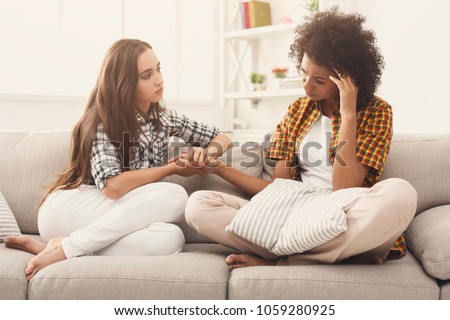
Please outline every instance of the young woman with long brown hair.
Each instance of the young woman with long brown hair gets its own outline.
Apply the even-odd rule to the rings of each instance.
[[[175,174],[186,176],[205,173],[195,163],[202,164],[206,156],[218,156],[229,144],[229,138],[216,129],[191,120],[167,107],[162,99],[164,86],[160,63],[151,46],[141,40],[123,39],[114,43],[105,56],[96,84],[90,95],[83,115],[73,130],[69,165],[48,188],[40,206],[38,224],[42,242],[26,236],[10,236],[5,239],[6,246],[27,251],[37,255],[26,266],[26,275],[29,280],[40,270],[50,264],[69,258],[91,254],[106,255],[165,255],[179,252],[184,244],[184,236],[180,228],[174,224],[183,215],[188,195],[180,185],[158,181],[167,176]],[[168,138],[175,135],[194,146],[188,154],[188,159],[168,160]]]

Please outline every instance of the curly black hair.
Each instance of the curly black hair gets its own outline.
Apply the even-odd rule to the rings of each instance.
[[[381,81],[381,76],[384,65],[384,59],[376,45],[376,39],[373,31],[363,29],[362,25],[366,21],[365,17],[359,14],[345,14],[338,12],[337,8],[332,8],[326,11],[317,13],[312,16],[305,18],[305,22],[296,28],[294,41],[290,48],[289,57],[293,59],[299,72],[305,51],[316,64],[321,65],[342,74],[351,76],[358,88],[358,94],[357,103],[358,109],[365,107],[373,97],[376,89]]]

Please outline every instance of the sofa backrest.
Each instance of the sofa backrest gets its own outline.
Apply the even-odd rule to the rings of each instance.
[[[38,234],[37,221],[38,206],[42,198],[44,189],[52,182],[56,175],[64,169],[68,162],[70,143],[70,132],[0,132],[0,190],[2,191],[7,202],[15,216],[22,233]]]
[[[384,171],[381,178],[384,179],[395,177],[404,179],[410,183],[416,190],[418,194],[418,202],[417,213],[436,206],[450,204],[450,134],[440,135],[420,135],[402,134],[395,135]]]
[[[22,233],[38,234],[37,219],[38,207],[45,188],[67,164],[70,144],[70,132],[0,132],[0,189],[15,215]],[[418,213],[435,206],[450,204],[450,135],[395,135],[382,179],[393,177],[403,178],[411,183],[418,192]],[[269,180],[273,170],[270,162],[263,161],[261,146],[254,144],[246,144],[245,148],[237,147],[229,150],[222,159],[253,176],[261,176]],[[202,178],[198,176],[187,178],[176,176],[167,177],[163,180],[180,184],[187,190],[189,194],[197,190],[207,189],[221,191],[243,197],[247,195],[216,175],[208,175]],[[186,238],[188,242],[205,240],[181,222],[181,227],[189,234]]]
[[[70,144],[70,132],[0,132],[0,189],[16,218],[22,233],[38,234],[37,220],[38,206],[42,198],[45,189],[68,164]],[[254,143],[247,143],[244,148],[236,147],[226,152],[221,159],[253,176],[262,176],[262,156],[261,145]],[[196,176],[187,178],[173,175],[162,180],[177,183],[183,186],[189,194],[198,190],[207,189],[221,191],[243,197],[247,197],[243,192],[224,180],[214,175],[208,175],[204,177]],[[202,237],[181,221],[180,225],[185,231],[187,242],[208,241]],[[177,148],[177,153],[183,149]],[[175,148],[171,149],[172,155]]]

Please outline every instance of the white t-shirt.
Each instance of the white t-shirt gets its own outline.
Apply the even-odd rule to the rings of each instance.
[[[300,161],[300,165],[302,169],[301,174],[302,180],[303,182],[316,187],[332,189],[332,167],[329,156],[329,150],[333,120],[321,114],[318,120],[314,124],[304,138],[300,145],[298,156]]]

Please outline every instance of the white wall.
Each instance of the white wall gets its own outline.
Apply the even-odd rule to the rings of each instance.
[[[376,32],[380,49],[384,56],[386,65],[378,94],[393,105],[394,115],[394,130],[398,133],[450,133],[450,127],[448,123],[450,116],[450,105],[448,97],[450,82],[450,65],[449,61],[450,53],[448,34],[450,27],[450,20],[448,14],[450,10],[450,3],[446,1],[432,0],[364,0],[336,0],[328,1],[324,0],[321,4],[338,5],[343,11],[358,11],[367,17],[366,26]],[[273,128],[280,119],[280,108],[286,110],[289,100],[275,100],[265,101],[255,109],[248,105],[239,109],[237,116],[244,119],[249,123],[251,128]]]
[[[385,58],[386,66],[379,93],[392,104],[394,112],[394,131],[399,132],[449,133],[450,106],[448,97],[450,81],[449,77],[450,71],[449,59],[450,55],[449,37],[450,23],[449,15],[450,5],[449,1],[429,0],[376,0],[377,5],[370,6],[366,12],[368,18],[367,22],[377,33],[380,46]]]
[[[0,100],[0,131],[68,131],[72,129],[76,122],[81,116],[84,106],[84,99],[76,98],[67,99],[64,101],[49,98],[35,97],[31,96],[27,98],[19,98],[15,96],[3,96]]]
[[[222,126],[220,112],[208,113],[217,108],[218,85],[217,68],[217,40],[218,24],[216,20],[217,3],[206,0],[93,0],[66,1],[60,0],[48,0],[42,1],[26,0],[0,1],[0,40],[4,45],[0,54],[0,130],[70,130],[79,118],[84,108],[86,97],[94,84],[105,52],[112,43],[121,37],[142,39],[152,45],[160,59],[165,81],[165,96],[181,111],[199,120]],[[24,7],[31,9],[23,11]]]
[[[85,99],[77,97],[70,97],[64,100],[60,100],[53,97],[39,97],[33,98],[33,96],[24,99],[16,96],[3,96],[0,100],[0,131],[54,131],[59,130],[70,131],[81,116],[85,106]],[[176,106],[175,109],[194,119],[220,128],[224,127],[225,111],[217,106],[210,105],[198,106],[185,106]]]
[[[381,96],[391,103],[394,109],[394,117],[395,133],[449,133],[450,106],[448,100],[450,66],[448,59],[450,52],[447,33],[450,28],[450,20],[448,16],[450,5],[447,1],[429,0],[376,0],[353,2],[353,7],[368,17],[366,25],[376,31],[381,50],[385,57],[386,67],[379,92]],[[50,130],[65,129],[70,130],[83,110],[84,101],[71,102],[19,101],[4,96],[0,101],[0,130]],[[249,103],[239,110],[239,117],[246,119],[252,129],[272,130],[281,118],[289,103],[290,99],[269,99],[254,109]],[[181,106],[176,108],[191,117],[222,127],[225,110],[213,106],[207,107]],[[350,8],[349,1],[341,1],[342,9]],[[276,3],[281,0],[272,1],[272,6]]]

